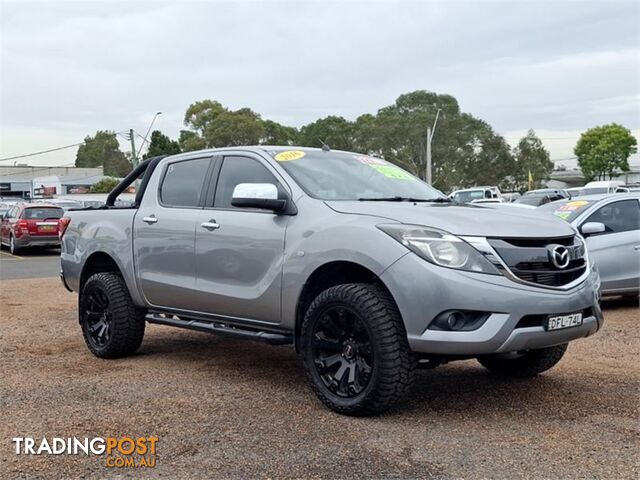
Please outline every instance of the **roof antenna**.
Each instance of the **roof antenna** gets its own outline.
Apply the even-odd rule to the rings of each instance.
[[[330,149],[329,145],[326,144],[323,140],[318,138],[318,140],[322,145],[322,151],[330,151]]]

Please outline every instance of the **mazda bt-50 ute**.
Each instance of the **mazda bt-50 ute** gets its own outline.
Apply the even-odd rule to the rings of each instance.
[[[529,377],[550,369],[562,358],[569,342],[595,333],[604,322],[598,303],[599,276],[590,261],[580,234],[565,221],[525,211],[499,211],[480,205],[458,205],[427,184],[398,167],[377,157],[326,149],[263,146],[214,149],[152,159],[138,166],[110,195],[104,208],[69,211],[60,222],[62,280],[67,288],[79,293],[79,320],[87,346],[99,358],[130,356],[141,345],[146,322],[281,344],[293,344],[302,361],[311,387],[326,406],[342,414],[363,415],[382,412],[407,395],[417,367],[474,357],[491,372],[506,376]],[[116,196],[136,181],[137,193],[133,207],[114,207]]]

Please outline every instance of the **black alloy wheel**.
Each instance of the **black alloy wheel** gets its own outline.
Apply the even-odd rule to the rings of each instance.
[[[327,388],[339,397],[350,398],[361,394],[367,386],[371,377],[374,365],[373,349],[369,333],[365,324],[356,312],[343,306],[334,306],[326,309],[317,319],[313,327],[312,348],[313,361],[319,377]]]
[[[83,313],[86,326],[87,338],[92,345],[97,348],[103,348],[109,341],[111,334],[112,314],[109,308],[109,300],[105,292],[97,285],[92,285],[86,293],[87,297]]]

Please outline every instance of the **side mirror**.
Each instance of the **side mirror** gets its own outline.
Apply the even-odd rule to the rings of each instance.
[[[240,208],[254,208],[270,210],[277,212],[283,211],[286,207],[287,201],[283,199],[278,199],[278,190],[276,185],[268,183],[242,183],[237,185],[234,189],[231,202],[232,206]]]
[[[606,228],[604,224],[599,222],[588,222],[584,224],[580,227],[581,233],[586,236],[605,232]]]

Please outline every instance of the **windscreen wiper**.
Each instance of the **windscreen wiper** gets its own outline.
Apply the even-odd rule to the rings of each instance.
[[[366,197],[358,198],[359,201],[379,201],[402,202],[425,202],[448,203],[452,201],[449,198],[445,197],[427,198],[429,199],[408,197],[396,196],[392,196],[390,197]]]

